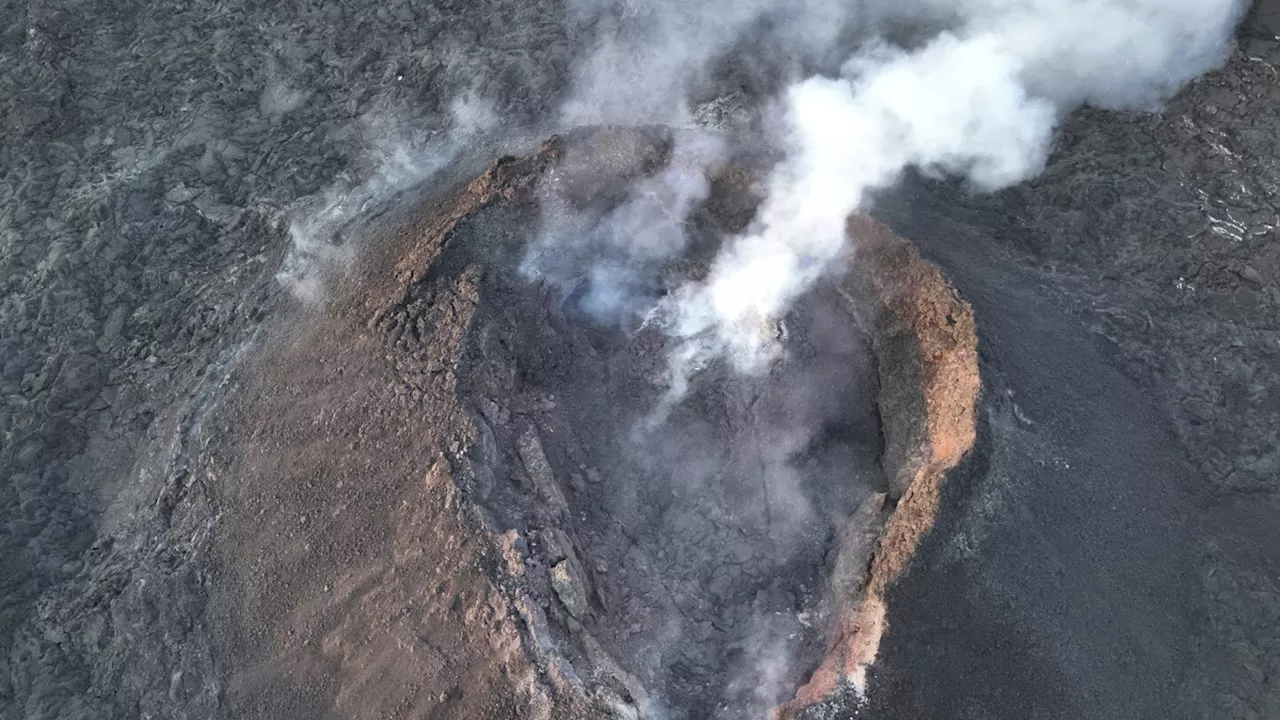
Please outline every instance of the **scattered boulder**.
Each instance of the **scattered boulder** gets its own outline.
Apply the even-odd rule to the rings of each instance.
[[[558,511],[567,511],[568,504],[543,449],[537,430],[530,426],[520,437],[518,451],[522,462],[540,497],[553,508]]]
[[[584,572],[575,557],[563,560],[553,567],[551,574],[551,584],[557,596],[571,616],[580,621],[584,619],[589,611],[589,605],[587,585]]]

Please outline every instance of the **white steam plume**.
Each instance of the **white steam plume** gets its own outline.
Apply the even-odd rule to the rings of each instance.
[[[767,22],[773,26],[773,34],[799,60],[813,60],[831,48],[851,15],[860,9],[858,3],[834,0],[648,0],[573,0],[570,7],[580,15],[598,18],[597,41],[584,62],[576,66],[572,92],[561,107],[561,119],[566,125],[661,122],[676,125],[686,124],[690,118],[690,97],[706,79],[710,65],[753,28]]]
[[[795,83],[784,93],[786,135],[781,144],[786,156],[769,178],[766,197],[750,230],[724,244],[705,280],[682,287],[664,310],[666,329],[677,341],[669,357],[670,384],[650,423],[660,422],[688,390],[692,375],[715,358],[725,356],[742,372],[764,371],[780,351],[785,333],[778,320],[821,277],[838,269],[847,253],[846,219],[868,205],[868,192],[894,184],[909,167],[933,174],[962,176],[980,190],[993,190],[1025,180],[1042,170],[1058,119],[1083,102],[1111,108],[1151,108],[1192,78],[1222,61],[1243,0],[919,0],[875,13],[878,21],[914,20],[945,27],[909,49],[871,42],[847,61],[835,77],[814,76]],[[763,686],[780,675],[787,661],[765,642],[761,665],[749,670],[749,679]]]
[[[685,221],[696,205],[710,194],[709,175],[724,162],[726,151],[724,139],[694,129],[675,133],[667,165],[655,175],[638,180],[629,190],[626,200],[603,215],[578,205],[584,187],[592,185],[599,173],[593,157],[571,157],[552,171],[540,190],[541,227],[538,236],[530,243],[520,269],[525,275],[549,281],[568,291],[581,290],[580,309],[599,323],[635,326],[652,307],[652,276],[662,262],[683,252],[687,244]]]
[[[786,92],[787,158],[772,175],[766,199],[752,231],[726,244],[705,282],[685,288],[677,299],[671,331],[684,341],[672,356],[673,395],[678,398],[690,372],[712,357],[726,353],[742,371],[760,370],[778,350],[770,325],[846,251],[844,220],[865,205],[868,191],[893,184],[907,168],[964,176],[980,189],[993,190],[1027,179],[1042,169],[1058,117],[1085,102],[1110,107],[1148,108],[1223,58],[1242,0],[968,0],[956,4],[927,0],[894,12],[901,16],[913,9],[933,20],[951,12],[951,27],[911,51],[879,44],[857,54],[844,65],[840,77],[814,77],[795,84]]]
[[[684,126],[697,93],[704,92],[715,62],[748,37],[764,37],[787,57],[779,75],[795,79],[780,96],[784,120],[771,143],[784,154],[767,181],[765,198],[750,229],[725,242],[705,279],[678,289],[654,314],[673,342],[668,392],[642,430],[654,430],[688,391],[695,371],[722,357],[745,373],[769,369],[787,333],[780,319],[820,278],[839,270],[852,251],[845,232],[847,217],[867,207],[871,191],[893,185],[907,169],[963,177],[980,190],[995,190],[1033,177],[1044,166],[1056,125],[1067,112],[1084,103],[1110,108],[1152,109],[1186,82],[1222,61],[1245,0],[805,0],[796,4],[773,0],[620,0],[619,18],[601,21],[601,41],[576,74],[574,90],[561,111],[565,124],[665,122]],[[709,191],[701,175],[659,175],[643,182],[611,217],[574,219],[572,209],[546,203],[548,228],[524,270],[563,284],[585,275],[591,280],[592,307],[604,314],[632,315],[653,303],[635,293],[645,265],[684,248],[683,219]],[[763,636],[742,682],[756,682],[771,699],[770,680],[783,677],[788,659]],[[756,440],[787,459],[785,433]],[[833,51],[847,37],[861,37],[860,48],[848,58]],[[599,9],[606,0],[577,0],[578,9]],[[882,34],[880,28],[903,30],[898,45]]]

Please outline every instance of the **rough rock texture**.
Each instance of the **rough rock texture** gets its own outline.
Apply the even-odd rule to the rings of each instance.
[[[849,232],[872,288],[861,295],[874,307],[871,334],[875,343],[880,380],[879,406],[882,418],[893,418],[892,425],[886,420],[886,466],[896,507],[872,566],[870,593],[877,596],[904,571],[919,540],[930,527],[937,508],[940,487],[947,473],[970,450],[976,435],[976,405],[980,384],[977,360],[977,340],[972,309],[960,298],[935,266],[920,257],[915,249],[884,226],[862,217],[850,220]]]
[[[277,307],[273,275],[289,248],[288,219],[371,177],[396,146],[447,156],[441,137],[469,114],[451,112],[451,100],[474,89],[501,117],[527,119],[554,107],[581,38],[558,3],[294,3],[287,6],[201,1],[182,4],[0,1],[0,387],[0,717],[219,717],[228,714],[227,668],[216,663],[218,619],[208,605],[210,550],[220,506],[210,489],[233,460],[221,439],[238,428],[209,421],[259,321]],[[1277,340],[1276,137],[1279,51],[1273,0],[1263,0],[1227,66],[1199,81],[1156,115],[1084,111],[1072,116],[1045,178],[990,199],[933,187],[910,199],[931,222],[894,224],[927,252],[976,305],[989,377],[1017,379],[984,396],[976,451],[944,493],[937,526],[891,596],[890,627],[870,689],[877,716],[1065,717],[1174,714],[1133,702],[1158,695],[1177,699],[1187,715],[1250,718],[1280,715],[1276,517]],[[1081,465],[1044,445],[1001,446],[997,431],[1026,440],[1059,412],[1035,395],[1078,410],[1074,396],[1050,392],[1067,381],[1121,395],[1143,412],[1123,416],[1170,429],[1151,442],[1188,461],[1170,468],[1163,483],[1081,485],[1063,464]],[[1096,355],[1069,344],[1106,382],[1075,372],[1052,375],[1060,359],[1027,351],[1015,338],[1040,324],[1071,337],[1083,327]],[[1061,503],[980,471],[1011,448],[1037,459],[1025,473],[1062,472]],[[1168,560],[1150,548],[1184,544],[1195,560],[1167,586],[1130,569]],[[1127,677],[1183,665],[1178,682],[1129,682],[1128,698],[1100,693],[1100,676]],[[1148,525],[1171,485],[1198,488],[1168,526]],[[1169,650],[1140,627],[1171,628],[1195,642]],[[972,559],[994,559],[1015,582],[1004,589]],[[1089,642],[1078,642],[1053,615],[1080,617]],[[515,537],[494,558],[515,573]],[[731,114],[748,99],[713,103],[711,115]],[[590,467],[581,474],[587,489],[609,480]],[[1185,603],[1195,607],[1191,622],[1168,624]],[[1053,641],[1077,654],[1051,663]],[[1128,658],[1132,664],[1097,667],[1092,658]],[[1116,700],[1113,706],[1081,708],[1089,696]],[[1001,296],[996,282],[1022,283],[1020,292]],[[944,257],[947,248],[968,244],[974,255]],[[522,624],[537,626],[537,612],[519,609]],[[1106,632],[1129,644],[1095,645]]]
[[[846,680],[874,657],[874,637],[854,636],[851,619],[882,603],[883,589],[906,565],[918,536],[927,529],[942,471],[966,447],[959,439],[976,393],[971,316],[937,273],[883,227],[864,218],[854,227],[870,274],[847,290],[818,294],[785,320],[796,357],[773,373],[779,392],[717,371],[695,381],[691,396],[668,421],[673,433],[655,438],[671,461],[635,456],[650,451],[631,426],[658,400],[664,352],[661,336],[641,331],[629,338],[573,319],[572,297],[514,276],[510,263],[529,238],[526,221],[540,182],[584,157],[602,157],[583,201],[615,203],[609,184],[661,168],[665,132],[602,129],[554,139],[525,159],[508,158],[380,232],[355,270],[332,278],[331,299],[271,345],[274,349],[243,369],[245,391],[233,393],[221,422],[239,428],[214,474],[224,513],[217,543],[227,574],[215,595],[218,619],[237,630],[224,648],[236,669],[229,695],[232,714],[261,716],[330,711],[346,716],[378,716],[394,710],[454,717],[570,717],[572,713],[683,717],[757,717],[796,688],[824,655]],[[879,412],[920,414],[893,427],[921,444],[896,466],[905,495],[883,483],[859,453],[878,451],[878,433],[867,422],[870,363],[830,344],[844,332],[858,334],[855,309],[863,305],[875,353],[893,353],[878,365],[882,385],[894,388]],[[768,458],[768,428],[780,421],[793,430],[816,420],[822,428],[785,462],[804,469],[800,488]],[[825,419],[792,415],[814,390],[829,395],[837,383],[850,383]],[[704,223],[732,223],[739,207],[728,197],[712,197]],[[890,540],[870,562],[887,515]],[[745,188],[734,169],[716,187]],[[707,435],[681,451],[678,436]],[[791,656],[773,657],[786,637]],[[849,646],[871,648],[852,661]],[[883,509],[886,491],[898,512]]]
[[[750,620],[748,637],[763,632],[751,619],[725,613],[765,567],[716,526],[730,521],[697,519],[697,512],[722,512],[695,493],[672,505],[675,525],[661,519],[647,528],[639,508],[618,514],[629,491],[615,482],[633,472],[619,457],[636,451],[621,441],[625,426],[610,428],[610,414],[592,406],[603,399],[628,413],[623,387],[653,395],[642,377],[608,389],[593,390],[593,356],[607,357],[613,347],[639,358],[662,348],[659,338],[630,342],[607,331],[576,329],[542,306],[571,302],[554,291],[529,307],[527,280],[502,280],[509,258],[527,239],[513,219],[543,175],[555,175],[557,164],[602,158],[589,180],[592,194],[609,197],[609,184],[663,165],[664,131],[598,130],[554,140],[525,160],[504,159],[452,198],[436,202],[385,252],[375,246],[357,278],[394,263],[396,280],[382,290],[377,280],[347,281],[333,305],[341,308],[347,293],[361,300],[392,344],[395,364],[459,350],[438,345],[440,311],[455,277],[468,278],[468,302],[485,309],[450,314],[447,323],[477,338],[474,357],[440,369],[460,375],[459,401],[474,404],[475,434],[454,461],[470,468],[456,477],[495,529],[510,527],[495,540],[513,577],[499,583],[526,622],[532,662],[587,679],[616,694],[603,704],[682,717],[761,715],[773,695],[734,699],[738,669],[714,670],[713,660],[695,658],[715,641],[697,630],[696,615],[707,615],[716,632],[733,636],[735,623]],[[868,217],[855,219],[850,227],[862,261],[833,297],[851,328],[858,317],[873,340],[887,446],[897,453],[884,461],[891,483],[830,518],[840,539],[825,591],[812,596],[827,646],[818,674],[801,694],[802,706],[826,700],[848,683],[862,684],[884,623],[884,591],[904,570],[937,509],[938,485],[974,439],[974,404],[978,387],[973,316],[936,271],[911,248]],[[723,190],[707,203],[712,225],[742,216],[733,196],[751,185],[733,168],[713,184]],[[642,595],[647,584],[674,598],[682,639],[652,634],[674,620]],[[685,565],[726,551],[744,561],[744,576],[717,569],[705,578]],[[560,338],[528,356],[520,349],[523,335]],[[694,589],[704,582],[720,605],[718,618]],[[677,673],[700,677],[697,695],[685,696]],[[625,379],[634,360],[612,360],[610,373]],[[726,691],[725,703],[714,709],[693,705]],[[581,403],[595,428],[574,425]],[[788,318],[792,335],[803,331],[804,317]],[[698,557],[684,555],[681,543],[694,542]],[[581,387],[554,386],[561,373]],[[504,329],[497,323],[518,322],[529,330]],[[645,536],[657,531],[657,557]],[[791,670],[790,695],[803,676]],[[688,403],[705,417],[703,398]],[[840,494],[819,498],[835,509]],[[628,484],[665,482],[631,476]],[[729,658],[752,648],[728,646]],[[423,403],[444,401],[423,390]],[[751,525],[739,525],[736,533],[751,536]],[[611,537],[611,527],[622,527],[623,538]],[[759,512],[760,506],[742,505],[738,511]],[[768,408],[767,395],[750,401]],[[639,661],[654,652],[657,665]]]
[[[533,644],[564,655],[587,684],[612,692],[645,717],[733,717],[764,713],[821,649],[820,622],[799,619],[824,612],[821,576],[829,533],[877,474],[864,456],[875,444],[865,372],[870,369],[852,319],[834,294],[787,320],[797,359],[771,376],[797,378],[772,390],[758,379],[735,379],[721,367],[694,380],[691,395],[651,437],[635,437],[636,427],[656,405],[663,389],[666,338],[654,327],[629,333],[591,323],[575,305],[576,291],[531,283],[512,268],[530,238],[528,196],[499,192],[490,206],[473,206],[452,228],[448,252],[423,274],[422,299],[469,266],[483,267],[482,302],[471,328],[472,346],[459,373],[462,402],[471,404],[478,437],[471,453],[475,481],[470,495],[497,527],[527,539],[519,603],[541,616]],[[551,142],[542,152],[555,163],[542,174],[587,216],[621,202],[632,179],[661,170],[670,141],[667,131],[603,129]],[[850,387],[829,409],[833,431],[817,430],[794,450],[772,447],[769,428],[792,419],[796,431],[823,423],[795,414],[815,388]],[[729,194],[709,201],[696,222],[711,231],[738,218],[736,170],[714,184]],[[812,475],[799,486],[787,466],[791,456]],[[760,682],[764,663],[775,663],[777,678]],[[826,330],[842,314],[844,329]],[[454,218],[446,204],[437,212]]]
[[[114,3],[109,6],[4,0],[0,8],[0,513],[0,717],[216,717],[223,713],[220,673],[211,663],[205,612],[209,537],[217,508],[206,479],[193,469],[210,438],[201,421],[257,321],[274,307],[274,276],[288,245],[288,213],[299,198],[362,182],[394,145],[437,149],[434,134],[457,123],[451,101],[472,91],[494,102],[493,112],[514,121],[542,115],[553,103],[572,56],[571,24],[558,16],[556,3],[381,4],[301,3],[286,8],[239,2]],[[415,122],[408,132],[395,119],[407,116]]]
[[[885,591],[907,569],[919,543],[934,521],[945,476],[971,448],[976,436],[976,407],[980,386],[974,314],[933,265],[922,259],[914,248],[872,218],[857,216],[849,220],[848,231],[856,253],[850,302],[868,327],[875,348],[879,380],[878,404],[886,444],[882,461],[889,478],[889,498],[894,505],[887,510],[882,533],[870,544],[864,536],[854,535],[839,548],[855,562],[869,563],[869,571],[855,587],[835,587],[837,608],[824,660],[792,704],[779,710],[780,717],[792,717],[799,710],[839,695],[847,685],[865,689],[867,668],[874,662],[887,619]],[[851,529],[855,534],[880,525],[855,516]],[[877,513],[883,499],[861,513]]]
[[[1276,30],[1246,23],[1237,49],[1225,67],[1196,81],[1157,115],[1082,112],[1071,119],[1043,178],[989,199],[966,199],[997,232],[1000,241],[989,253],[1038,270],[1046,289],[1084,325],[1100,348],[1171,420],[1177,444],[1195,466],[1196,546],[1203,560],[1186,589],[1204,603],[1202,657],[1210,664],[1212,715],[1237,718],[1266,717],[1280,712],[1280,694],[1266,679],[1280,670],[1275,618],[1280,609],[1280,586],[1276,582],[1276,485],[1280,478],[1280,282],[1280,152],[1274,127],[1280,120],[1280,47]]]
[[[243,389],[234,393],[224,417],[237,430],[224,456],[217,491],[225,509],[216,544],[225,572],[215,591],[218,618],[235,632],[224,649],[235,668],[228,697],[232,716],[269,717],[334,714],[345,717],[577,717],[585,701],[536,656],[528,623],[501,586],[521,570],[509,537],[505,546],[487,531],[473,503],[459,493],[462,452],[475,432],[457,400],[456,372],[479,292],[472,271],[451,277],[429,304],[414,295],[449,237],[448,223],[512,190],[511,177],[525,177],[544,155],[527,162],[498,165],[441,203],[458,213],[411,218],[332,290],[332,302],[300,309],[302,321],[270,328],[279,335],[243,374]]]

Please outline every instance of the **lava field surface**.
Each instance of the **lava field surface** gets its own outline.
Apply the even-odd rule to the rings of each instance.
[[[1229,58],[1152,113],[1081,108],[1064,119],[1043,174],[995,194],[916,174],[878,195],[871,215],[920,251],[907,264],[940,270],[930,305],[975,334],[981,391],[956,458],[913,459],[901,447],[939,448],[928,402],[900,414],[891,396],[898,358],[867,300],[833,278],[764,331],[787,350],[770,374],[746,378],[709,366],[656,427],[667,339],[642,317],[602,324],[577,276],[539,284],[520,269],[523,249],[536,234],[550,137],[574,137],[552,119],[600,20],[568,2],[118,3],[0,2],[0,718],[475,718],[722,717],[879,718],[1280,717],[1280,146],[1280,9],[1261,1],[1239,27]],[[753,141],[786,62],[748,45],[730,48],[691,113],[705,131],[740,135],[745,178],[771,160]],[[681,261],[654,266],[644,288],[656,303],[684,279],[701,277],[719,238],[746,225],[757,202],[744,185],[714,190]],[[863,696],[846,687],[819,693],[824,669],[860,663],[868,599],[884,601]],[[585,202],[611,203],[611,178],[585,180]],[[895,470],[938,466],[913,496]],[[661,163],[643,154],[629,177],[647,176]]]

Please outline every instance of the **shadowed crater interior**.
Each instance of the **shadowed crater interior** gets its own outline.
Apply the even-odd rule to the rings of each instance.
[[[602,288],[599,277],[532,277],[519,263],[539,225],[539,201],[495,203],[467,215],[455,226],[443,252],[409,299],[430,305],[461,277],[470,277],[478,296],[457,370],[460,400],[471,412],[477,435],[469,455],[473,479],[471,495],[498,533],[512,530],[524,588],[532,599],[530,625],[569,658],[573,667],[642,707],[677,718],[758,716],[795,693],[825,653],[829,608],[828,579],[839,529],[858,506],[887,485],[879,469],[880,431],[875,405],[877,382],[868,340],[835,286],[822,286],[767,329],[785,350],[764,374],[743,376],[725,362],[713,362],[693,376],[688,394],[658,422],[651,421],[667,387],[668,358],[674,343],[647,315],[671,289],[706,272],[705,258],[729,229],[740,228],[750,201],[726,195],[746,192],[720,177],[692,216],[689,248],[677,258],[645,267],[615,287]],[[662,167],[663,139],[660,133],[592,165],[593,172],[547,176],[581,186],[558,187],[584,217],[607,217],[633,184]],[[613,293],[622,313],[601,310],[601,290]],[[594,154],[623,142],[598,139],[583,144]],[[558,166],[574,167],[572,145]]]

